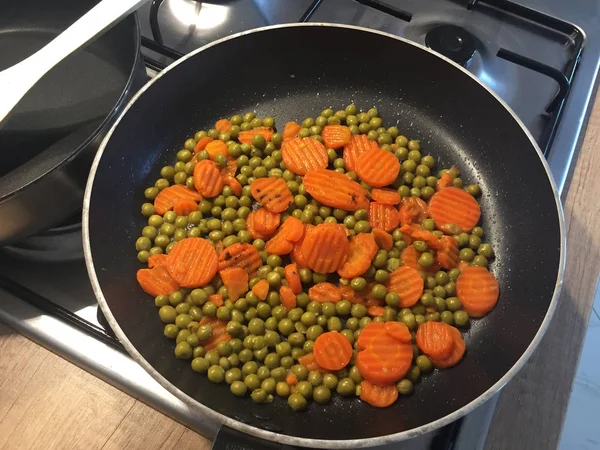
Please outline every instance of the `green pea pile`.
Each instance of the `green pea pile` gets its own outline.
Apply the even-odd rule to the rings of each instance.
[[[154,300],[167,338],[175,340],[175,357],[191,361],[192,371],[206,375],[212,383],[227,383],[235,396],[249,396],[257,403],[272,402],[275,396],[284,397],[295,411],[306,408],[310,399],[322,404],[329,402],[333,391],[342,396],[360,396],[361,375],[354,363],[357,350],[346,368],[333,373],[310,371],[298,363],[298,358],[313,351],[314,341],[325,331],[339,331],[354,345],[362,329],[372,321],[400,321],[410,329],[413,336],[414,361],[405,378],[396,383],[398,392],[405,395],[410,394],[423,375],[433,370],[432,361],[414,345],[415,330],[426,321],[441,321],[457,327],[468,327],[470,319],[456,295],[456,281],[460,273],[459,269],[443,270],[431,275],[423,274],[426,287],[421,298],[412,308],[399,308],[399,296],[385,287],[391,273],[402,265],[401,253],[407,246],[399,229],[392,230],[393,249],[387,251],[380,248],[365,274],[350,280],[314,272],[306,268],[298,270],[305,291],[297,295],[297,306],[289,311],[280,304],[279,288],[286,283],[283,267],[290,262],[288,256],[268,255],[265,250],[265,240],[252,238],[246,227],[246,219],[256,204],[250,195],[250,186],[255,179],[265,177],[283,177],[295,200],[281,217],[282,221],[291,215],[307,224],[340,223],[347,227],[350,235],[371,232],[367,210],[347,211],[322,205],[307,194],[300,177],[285,168],[281,153],[282,134],[276,132],[268,143],[261,135],[255,135],[250,146],[236,141],[239,132],[263,126],[275,127],[275,120],[270,117],[260,119],[251,112],[231,117],[231,130],[221,133],[214,129],[199,131],[185,142],[174,165],[163,167],[155,184],[143,191],[147,201],[141,209],[148,222],[135,244],[139,261],[146,264],[150,255],[168,253],[179,240],[189,237],[203,237],[223,247],[238,243],[250,243],[259,251],[263,264],[249,283],[250,289],[263,278],[271,288],[264,302],[250,291],[235,301],[228,299],[227,290],[218,275],[205,288],[181,289],[168,295],[158,295]],[[385,128],[376,108],[360,112],[354,104],[342,110],[324,109],[317,118],[304,118],[298,137],[309,137],[323,142],[320,132],[327,124],[341,124],[349,127],[353,135],[365,134],[399,159],[402,168],[392,187],[404,198],[411,196],[428,200],[433,196],[438,179],[445,173],[451,174],[453,187],[464,188],[457,168],[444,169],[434,175],[436,160],[432,155],[422,155],[421,142],[402,136],[396,126]],[[194,149],[198,141],[207,136],[227,143],[230,157],[237,160],[236,178],[242,186],[242,196],[235,196],[229,186],[225,186],[219,196],[199,202],[198,210],[183,217],[170,210],[162,216],[155,214],[152,202],[160,191],[174,184],[185,185],[193,190]],[[384,316],[369,317],[365,305],[342,300],[334,304],[311,301],[307,293],[311,285],[326,281],[347,286],[358,293],[369,292],[373,298],[385,300]],[[455,238],[460,249],[460,259],[484,267],[494,255],[490,244],[483,242],[484,230],[476,226],[469,235],[456,227]],[[214,349],[206,350],[200,343],[213,335],[211,325],[199,323],[206,316],[227,322],[226,330],[233,338],[227,342],[220,342]],[[328,148],[330,168],[359,182],[356,172],[346,172],[342,154]],[[424,268],[434,264],[434,256],[424,241],[415,241],[412,245],[420,253],[419,262]],[[214,293],[222,294],[224,305],[219,307],[207,299]],[[421,225],[437,235],[442,235],[430,218]],[[473,184],[464,189],[475,198],[481,194],[480,186]],[[221,168],[227,165],[227,157],[219,154],[214,160]],[[286,383],[286,376],[293,373],[299,382],[294,386]],[[209,154],[203,150],[196,155],[197,160],[209,159]],[[368,192],[372,187],[360,182]]]

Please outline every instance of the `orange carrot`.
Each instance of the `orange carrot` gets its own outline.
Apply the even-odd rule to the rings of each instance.
[[[230,121],[226,119],[219,119],[215,124],[215,129],[221,133],[226,132],[227,132],[231,129],[232,125]]]
[[[357,182],[353,181],[345,175],[329,170],[322,169],[309,172],[304,176],[303,181],[306,191],[315,199],[326,206],[343,209],[347,211],[355,211],[359,209],[368,209],[369,203],[366,191]]]
[[[398,390],[394,384],[390,384],[383,386],[379,386],[372,383],[367,380],[362,380],[360,385],[361,387],[360,399],[375,407],[384,408],[392,405],[398,399]]]
[[[301,239],[304,232],[304,226],[300,220],[292,216],[290,216],[283,222],[275,236],[268,241],[265,250],[270,254],[284,255],[289,253],[293,250],[294,243]]]
[[[220,307],[224,305],[223,296],[220,294],[216,293],[208,296],[208,301],[212,302],[215,306]]]
[[[252,130],[242,131],[239,132],[238,139],[239,142],[244,143],[251,145],[252,143],[252,138],[256,135],[260,135],[264,137],[265,141],[269,142],[274,132],[272,128],[264,127],[257,127]]]
[[[422,200],[416,197],[409,197],[402,200],[399,210],[400,222],[403,225],[410,224],[414,222],[419,224],[429,217],[428,205]]]
[[[385,323],[384,327],[386,332],[392,337],[402,343],[411,343],[412,337],[409,329],[404,323],[400,322],[391,321]]]
[[[349,285],[341,284],[342,283],[338,284],[338,289],[340,293],[342,299],[351,301],[354,297],[355,296],[355,292]]]
[[[383,250],[390,251],[393,247],[393,241],[392,237],[389,233],[382,229],[378,228],[374,228],[372,231],[372,234],[378,247]]]
[[[328,157],[326,148],[319,141],[307,137],[303,138],[285,139],[281,146],[281,154],[287,169],[298,175],[304,175],[311,171],[319,169],[325,169],[328,164]]]
[[[334,285],[330,283],[326,282],[322,282],[314,285],[309,289],[308,293],[310,300],[322,303],[328,302],[335,303],[339,302],[341,299],[341,293],[338,288]]]
[[[259,299],[264,301],[267,297],[269,290],[269,284],[266,279],[262,279],[256,283],[252,289],[252,291]]]
[[[253,240],[254,239],[261,239],[266,241],[267,240],[271,237],[272,233],[268,235],[263,234],[257,231],[257,230],[254,224],[255,216],[253,211],[252,213],[250,213],[246,219],[246,228],[248,232],[249,232]],[[265,210],[267,210],[263,208],[259,208]]]
[[[280,225],[280,213],[273,213],[264,208],[259,208],[259,209],[250,213],[246,219],[246,226],[253,239],[259,239],[268,240],[274,233]]]
[[[461,227],[465,232],[469,232],[472,228],[476,226],[480,218],[481,212],[478,202],[469,194],[465,190],[454,187],[447,187],[435,193],[432,197],[429,204],[429,212],[437,227],[438,228],[451,223],[455,224]]]
[[[194,181],[194,185],[200,194],[207,197],[215,197],[221,193],[223,186],[223,181],[219,170],[216,164],[209,160],[203,160],[195,165],[193,175]]]
[[[440,191],[440,190],[450,186],[452,185],[452,177],[449,173],[445,172],[436,183],[436,191]]]
[[[377,245],[373,236],[367,233],[360,233],[353,237],[350,241],[345,261],[342,266],[337,271],[341,277],[349,279],[360,276],[367,271],[371,264],[371,262],[377,252]]]
[[[219,272],[222,280],[227,290],[228,298],[232,301],[237,300],[240,296],[248,291],[248,282],[249,278],[248,274],[244,269],[237,267],[233,267]]]
[[[367,308],[367,314],[371,317],[383,317],[385,313],[385,308],[382,306],[377,306],[371,306]]]
[[[237,161],[234,159],[229,159],[227,162],[226,166],[220,169],[221,176],[225,178],[226,177],[235,177],[237,170]]]
[[[283,131],[282,136],[284,140],[294,138],[296,137],[298,133],[302,128],[302,126],[296,122],[290,121],[285,124]]]
[[[310,371],[317,371],[323,373],[328,373],[327,369],[324,369],[318,365],[315,359],[314,353],[308,353],[298,358],[298,363],[305,367]]]
[[[456,241],[453,237],[447,236],[442,236],[439,241],[440,243],[440,247],[437,252],[437,260],[443,268],[449,270],[458,267],[459,262],[460,262],[458,245]]]
[[[329,370],[339,370],[343,368],[349,363],[352,356],[352,346],[349,341],[344,335],[335,331],[331,331],[319,335],[315,341],[313,349],[315,360],[320,367]]]
[[[452,351],[448,357],[442,359],[430,358],[434,366],[439,369],[452,367],[458,363],[462,358],[466,350],[466,346],[461,334],[459,330],[454,327],[450,327],[450,333],[452,337],[454,345]]]
[[[346,171],[356,172],[356,162],[360,155],[370,149],[377,149],[379,148],[376,142],[368,139],[366,135],[359,134],[352,136],[351,143],[344,147],[343,158],[345,163]]]
[[[220,320],[215,317],[204,316],[199,323],[199,325],[210,325],[212,329],[212,334],[210,338],[199,341],[205,350],[210,350],[215,349],[220,342],[229,342],[232,338],[226,331],[227,321]]]
[[[291,260],[296,263],[299,268],[306,268],[308,267],[304,258],[302,254],[302,250],[301,249],[303,241],[307,231],[315,226],[311,224],[304,224],[304,231],[302,236],[295,244],[294,242],[293,248],[290,254]]]
[[[369,222],[372,228],[380,228],[387,232],[391,231],[397,227],[399,223],[399,216],[398,212],[394,206],[375,202],[371,202],[369,208]]]
[[[168,255],[164,254],[154,254],[149,257],[147,263],[148,263],[148,267],[151,268],[161,265],[165,265],[167,261],[168,257]]]
[[[452,352],[454,344],[453,338],[451,332],[452,327],[446,323],[431,321],[424,323],[418,327],[416,335],[416,343],[420,350],[428,356],[435,359],[442,360],[450,356]]]
[[[154,204],[155,214],[162,215],[166,212],[172,209],[179,200],[191,200],[199,203],[202,199],[202,195],[194,190],[188,188],[183,185],[173,185],[161,190],[154,200]]]
[[[270,177],[266,178],[257,178],[251,185],[251,196],[262,206],[273,213],[280,213],[286,210],[293,201],[293,197],[285,181],[279,177]]]
[[[317,272],[323,274],[335,272],[344,262],[349,247],[349,243],[343,225],[331,223],[323,223],[308,231],[304,239],[301,250],[308,267]]]
[[[352,138],[352,134],[349,128],[345,126],[339,125],[326,125],[322,130],[321,135],[324,144],[327,148],[336,149],[336,150],[350,144]]]
[[[293,292],[291,288],[287,286],[280,286],[280,297],[282,305],[289,311],[296,307],[296,296]]]
[[[386,385],[395,382],[404,376],[410,368],[413,357],[413,349],[411,344],[402,343],[392,337],[383,330],[383,332],[378,332],[369,343],[367,348],[359,352],[356,358],[356,365],[361,375],[370,382],[377,385]],[[361,335],[366,330],[362,329]]]
[[[425,241],[429,247],[436,249],[442,248],[442,244],[438,238],[435,234],[425,229],[421,226],[417,224],[404,224],[399,229],[403,234],[411,237],[412,239]]]
[[[499,284],[495,277],[485,267],[475,266],[470,266],[462,269],[456,283],[456,290],[457,296],[461,301],[467,313],[472,317],[481,317],[488,313],[497,304],[499,293]]]
[[[205,149],[208,144],[214,140],[211,137],[205,136],[198,141],[194,148],[194,153],[196,154]]]
[[[152,296],[164,295],[168,295],[178,290],[180,286],[170,275],[164,265],[159,265],[149,269],[140,269],[137,273],[137,280],[143,291]]]
[[[392,189],[378,189],[374,188],[371,192],[371,196],[374,201],[384,204],[389,205],[396,205],[401,202],[401,198],[397,191]]]
[[[413,306],[423,294],[424,286],[424,280],[416,269],[406,265],[399,268],[390,274],[387,286],[388,291],[396,293],[399,297],[400,301],[399,306],[402,308],[408,308]]]
[[[371,149],[361,154],[356,162],[356,172],[361,179],[366,183],[374,187],[383,187],[393,183],[398,176],[400,169],[400,164],[394,153],[378,148],[376,149]]]
[[[179,216],[187,216],[192,212],[198,210],[198,204],[194,200],[190,199],[178,199],[173,207],[173,211]]]
[[[238,267],[246,271],[251,278],[262,264],[259,252],[253,245],[244,243],[236,243],[229,246],[219,254],[218,261],[218,267],[219,271],[223,271],[229,268]]]
[[[215,159],[217,155],[224,155],[225,157],[229,156],[228,146],[223,141],[219,140],[214,140],[206,145],[205,150],[209,153],[211,161]]]
[[[422,266],[417,262],[420,256],[420,253],[416,251],[412,245],[403,250],[401,254],[401,260],[404,266],[407,266],[414,269],[418,271],[423,271],[425,274],[430,275],[434,274],[441,268],[440,264],[436,262],[431,266],[426,268]]]
[[[291,288],[294,294],[298,294],[302,292],[302,286],[298,271],[297,265],[294,263],[285,266],[284,270],[284,274],[289,287]]]
[[[216,273],[218,268],[218,259],[216,251],[209,241],[201,238],[190,237],[182,240],[176,243],[169,254],[169,258],[166,265],[170,275],[183,287],[192,288],[204,286],[209,283]]]
[[[288,385],[293,386],[297,384],[298,383],[298,379],[297,376],[290,372],[290,373],[287,374],[285,378],[285,381]]]
[[[231,176],[224,176],[222,177],[223,181],[223,184],[230,187],[231,188],[234,195],[238,197],[242,196],[242,187],[238,180],[235,177]]]
[[[364,350],[370,348],[374,340],[379,334],[386,333],[385,324],[384,322],[369,322],[361,331],[357,340],[356,346],[358,350]]]

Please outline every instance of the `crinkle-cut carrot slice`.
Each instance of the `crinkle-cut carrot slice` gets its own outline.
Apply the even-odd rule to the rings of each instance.
[[[359,233],[350,240],[346,258],[342,266],[337,271],[340,276],[347,279],[351,279],[359,276],[365,273],[371,265],[372,260],[377,252],[378,248],[374,237],[367,233]]]
[[[293,292],[291,288],[287,286],[281,286],[279,292],[282,305],[289,311],[296,307],[296,296]]]
[[[293,138],[297,137],[298,132],[302,129],[302,126],[296,122],[290,121],[285,124],[283,131],[282,136],[284,140]]]
[[[238,140],[239,142],[251,145],[252,143],[252,138],[257,135],[260,135],[264,137],[265,141],[269,142],[274,134],[274,129],[267,127],[258,127],[251,130],[244,131],[240,131],[238,135]]]
[[[198,204],[194,200],[190,199],[178,199],[173,207],[173,211],[179,216],[187,216],[192,212],[198,210]]]
[[[223,182],[221,174],[217,166],[213,161],[208,160],[204,160],[199,162],[195,165],[193,174],[194,184],[199,193],[206,197],[210,198],[215,197],[221,193],[223,186]]]
[[[209,241],[201,238],[190,237],[177,242],[170,251],[168,260],[166,266],[172,278],[179,283],[181,287],[192,288],[206,286],[216,274],[218,267],[218,259],[216,251]]]
[[[238,267],[244,269],[251,278],[262,264],[259,252],[253,245],[244,243],[236,243],[227,247],[219,254],[218,261],[219,272],[231,267]]]
[[[209,154],[211,160],[215,160],[217,155],[224,155],[225,157],[229,156],[228,146],[223,141],[219,140],[214,140],[206,145],[205,149]]]
[[[404,323],[400,322],[391,321],[385,323],[384,327],[386,332],[392,337],[400,342],[405,343],[411,343],[412,336],[408,327]]]
[[[215,129],[221,133],[226,132],[230,130],[232,126],[231,122],[227,119],[224,118],[219,120],[215,123]]]
[[[424,323],[418,327],[416,335],[416,343],[420,350],[428,356],[439,360],[443,360],[451,355],[454,345],[454,341],[451,332],[452,327],[450,325],[440,322],[431,321]]]
[[[183,185],[176,185],[178,184],[167,187],[158,193],[154,200],[154,205],[155,213],[159,215],[164,215],[164,213],[172,209],[177,201],[185,199],[188,200],[192,200],[199,203],[202,199],[202,195],[198,192]]]
[[[379,203],[390,205],[396,205],[401,202],[401,198],[397,191],[392,189],[380,189],[374,188],[371,192],[371,196],[373,200]]]
[[[413,349],[411,344],[401,343],[384,331],[376,333],[366,348],[358,353],[356,360],[356,364],[360,374],[366,379],[372,383],[378,385],[386,385],[395,382],[406,375],[411,365],[413,357]]]
[[[355,211],[359,209],[368,209],[369,203],[365,189],[360,186],[357,182],[353,181],[345,175],[329,170],[322,169],[309,172],[304,176],[303,181],[306,191],[315,199],[321,203],[329,207],[342,209],[348,211]]]
[[[321,135],[324,144],[326,148],[336,149],[336,150],[350,144],[352,138],[352,134],[349,128],[345,126],[341,125],[326,125],[322,130]]]
[[[298,271],[298,267],[294,262],[285,266],[284,271],[284,275],[289,286],[296,295],[302,292],[302,286]]]
[[[467,313],[472,317],[481,317],[488,313],[497,303],[499,295],[499,284],[495,277],[485,267],[475,266],[469,266],[461,269],[461,273],[456,282],[456,290],[457,296],[461,301]]]
[[[246,219],[246,223],[247,229],[253,238],[254,239],[259,239],[268,240],[276,231],[280,224],[280,214],[271,212],[265,208],[259,208],[259,209],[250,213]]]
[[[216,348],[217,344],[221,342],[231,340],[231,336],[226,332],[227,321],[220,320],[213,316],[205,316],[200,320],[199,325],[210,325],[212,330],[212,334],[210,338],[200,341],[201,345],[207,350],[210,350]]]
[[[458,364],[463,357],[466,350],[466,345],[459,330],[454,327],[451,327],[450,332],[454,343],[452,351],[449,356],[443,359],[431,358],[431,360],[434,366],[439,369],[448,368]]]
[[[366,183],[374,187],[383,187],[392,184],[396,179],[400,171],[400,163],[396,156],[392,153],[382,149],[378,148],[369,150],[361,154],[356,162],[356,172],[361,179]]]
[[[385,326],[385,322],[369,322],[361,331],[357,340],[356,346],[358,350],[364,350],[370,347],[373,341],[378,334],[386,333]]]
[[[352,356],[352,346],[347,338],[342,334],[335,331],[331,331],[319,335],[315,341],[313,349],[315,360],[320,367],[329,370],[339,370],[343,368],[349,363]]]
[[[445,172],[439,179],[436,183],[436,191],[440,191],[440,190],[450,186],[452,185],[452,177],[449,173]]]
[[[287,210],[288,206],[293,202],[293,197],[285,181],[279,177],[270,177],[266,178],[260,178],[253,181],[251,185],[251,195],[262,206],[273,213],[280,213]]]
[[[323,274],[335,272],[344,262],[349,247],[349,243],[343,225],[331,223],[323,223],[310,230],[307,232],[302,245],[302,253],[308,267],[317,272]]]
[[[302,254],[302,249],[301,249],[303,241],[307,231],[315,226],[311,224],[305,224],[303,234],[301,238],[294,244],[290,256],[293,262],[296,263],[299,268],[306,268],[308,267],[304,258]]]
[[[458,245],[456,240],[450,236],[442,236],[439,241],[440,243],[436,256],[437,260],[442,267],[448,270],[458,267],[460,262]]]
[[[242,187],[238,180],[234,177],[232,176],[224,176],[223,179],[223,184],[230,187],[232,191],[235,196],[240,197],[242,194]]]
[[[194,148],[194,153],[196,154],[204,150],[209,143],[213,141],[213,140],[210,136],[206,136],[200,139],[199,139]]]
[[[159,253],[161,254],[154,254],[149,257],[147,262],[149,268],[153,268],[153,267],[166,264],[168,257],[169,256],[163,253]]]
[[[328,164],[328,157],[326,148],[318,140],[306,137],[304,138],[294,138],[284,140],[281,146],[281,153],[283,161],[289,170],[298,175],[304,175],[312,171],[326,168]]]
[[[392,205],[388,205],[375,202],[371,202],[369,206],[369,222],[372,228],[377,228],[382,229],[385,231],[391,231],[397,227],[399,223],[399,217],[398,210]]]
[[[215,306],[220,307],[224,305],[224,302],[222,294],[216,293],[208,296],[208,301],[213,303]]]
[[[269,254],[285,255],[291,252],[295,243],[301,239],[304,232],[304,226],[300,220],[290,215],[281,225],[276,235],[267,242],[265,249]]]
[[[429,267],[425,267],[421,266],[418,262],[419,256],[420,258],[420,253],[416,251],[412,245],[402,251],[401,256],[401,260],[404,266],[407,266],[419,271],[423,271],[426,275],[432,275],[439,271],[441,267],[437,261]]]
[[[383,317],[385,314],[385,308],[382,306],[376,305],[372,305],[374,306],[369,306],[367,309],[367,314],[371,317]]]
[[[362,380],[360,386],[361,387],[360,398],[371,406],[382,408],[390,406],[398,399],[398,390],[394,384],[390,384],[383,386],[379,386],[372,383],[367,380]]]
[[[425,219],[429,217],[428,205],[424,201],[417,197],[407,197],[402,200],[399,210],[400,222],[403,225],[414,223],[421,224]]]
[[[382,229],[377,228],[372,229],[372,234],[378,247],[383,250],[390,251],[393,247],[393,239],[390,233],[387,232]]]
[[[470,231],[478,224],[481,214],[480,206],[475,198],[474,198],[464,190],[454,187],[447,187],[435,193],[432,197],[429,204],[429,213],[438,228],[451,223],[458,225],[466,232]]]
[[[387,285],[388,292],[393,292],[397,294],[400,300],[399,306],[402,308],[409,308],[416,304],[423,294],[424,288],[424,281],[419,272],[414,268],[407,266],[402,266],[391,273]]]
[[[345,164],[346,171],[356,172],[356,162],[360,155],[365,152],[372,149],[377,149],[379,148],[376,142],[368,139],[366,135],[359,134],[353,136],[350,143],[344,147],[343,153],[343,157]]]
[[[322,282],[314,285],[309,289],[308,293],[310,300],[315,301],[320,303],[324,303],[328,302],[335,303],[341,301],[341,293],[338,288],[334,285],[330,283],[326,282]]]
[[[228,298],[232,301],[237,300],[240,296],[248,291],[249,274],[243,269],[238,267],[232,267],[219,272],[221,278],[227,290]]]
[[[228,160],[226,166],[220,169],[221,176],[225,178],[226,177],[235,177],[235,175],[237,171],[237,161],[233,159],[229,159],[231,160]]]
[[[259,281],[253,286],[252,291],[259,299],[264,301],[266,299],[269,292],[269,288],[270,286],[266,279],[262,279]]]
[[[179,289],[179,284],[171,277],[166,268],[165,265],[158,265],[150,269],[140,269],[137,273],[137,280],[143,291],[152,296],[165,295],[169,295]]]
[[[305,367],[309,371],[317,371],[323,373],[329,373],[329,371],[323,368],[318,365],[315,359],[314,353],[308,353],[298,358],[298,363]]]
[[[414,240],[420,240],[426,242],[429,247],[436,249],[442,248],[442,244],[439,238],[433,233],[423,228],[419,225],[414,223],[409,225],[403,225],[398,229],[406,236],[410,236]]]

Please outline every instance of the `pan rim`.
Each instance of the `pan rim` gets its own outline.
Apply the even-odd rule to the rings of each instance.
[[[83,212],[83,246],[86,265],[94,293],[107,320],[121,342],[133,359],[167,390],[194,410],[221,424],[258,438],[295,446],[321,448],[340,448],[349,449],[383,445],[407,440],[438,429],[455,421],[471,412],[494,396],[503,386],[515,376],[528,360],[546,332],[557,305],[561,291],[566,261],[566,236],[563,210],[555,181],[550,171],[549,166],[533,136],[514,112],[500,97],[466,69],[447,58],[422,45],[389,33],[358,26],[321,22],[281,24],[252,29],[231,35],[212,42],[191,52],[168,66],[134,95],[119,116],[103,140],[93,162],[89,175],[84,197]],[[554,195],[557,209],[560,237],[559,263],[553,296],[547,311],[534,337],[524,352],[510,369],[495,383],[479,396],[459,409],[445,416],[416,428],[388,435],[361,439],[335,440],[304,438],[269,431],[243,423],[216,411],[195,400],[176,387],[151,366],[129,341],[112,314],[104,296],[95,272],[89,236],[89,210],[95,175],[105,148],[112,134],[124,116],[137,100],[155,82],[176,66],[199,53],[218,44],[250,34],[277,29],[294,27],[327,27],[348,29],[375,34],[394,39],[422,50],[452,65],[476,82],[499,102],[513,118],[530,142],[536,152],[545,171]]]

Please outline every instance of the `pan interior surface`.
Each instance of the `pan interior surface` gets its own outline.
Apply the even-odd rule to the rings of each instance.
[[[93,181],[88,218],[91,254],[98,282],[110,313],[140,355],[170,383],[208,408],[252,426],[301,438],[339,440],[374,438],[416,429],[453,413],[485,393],[517,363],[537,333],[551,303],[560,267],[561,230],[555,195],[545,168],[527,135],[505,107],[472,78],[440,58],[416,46],[375,33],[347,28],[313,26],[275,28],[223,41],[183,61],[155,80],[122,117],[105,147]],[[386,126],[397,125],[401,134],[421,141],[422,152],[438,158],[438,169],[457,164],[466,183],[480,183],[484,194],[481,200],[484,227],[497,255],[491,269],[500,281],[500,301],[486,318],[472,321],[466,333],[467,355],[458,366],[424,377],[411,396],[401,398],[391,407],[379,410],[355,399],[335,397],[330,405],[311,404],[307,412],[295,413],[280,398],[265,406],[232,396],[227,384],[215,385],[191,370],[188,362],[175,360],[172,341],[165,339],[153,300],[141,291],[134,275],[139,268],[134,243],[146,221],[140,213],[144,188],[153,185],[162,166],[173,163],[177,149],[198,130],[211,128],[216,119],[255,110],[260,117],[273,116],[281,130],[285,121],[314,117],[325,107],[340,109],[353,102],[362,110],[377,106]],[[258,51],[272,59],[257,58]]]

